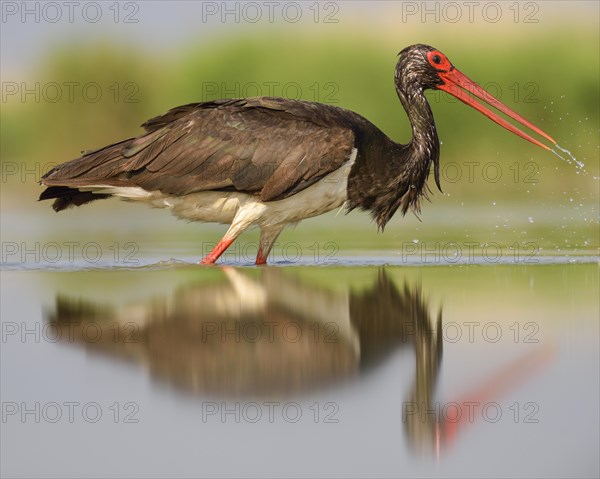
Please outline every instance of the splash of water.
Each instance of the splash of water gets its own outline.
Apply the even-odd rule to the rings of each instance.
[[[575,163],[577,169],[581,171],[585,175],[589,174],[585,169],[585,164],[577,159],[569,150],[563,148],[559,145],[555,143],[555,147],[562,152],[566,153],[569,157],[563,156],[554,149],[551,150],[554,154],[564,161],[570,164]]]

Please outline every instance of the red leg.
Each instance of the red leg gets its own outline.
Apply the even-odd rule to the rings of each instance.
[[[277,238],[283,229],[285,225],[276,225],[278,226],[262,227],[261,229],[261,233],[259,241],[259,246],[257,255],[255,263],[257,265],[263,265],[267,264],[268,256]]]
[[[205,257],[202,260],[199,264],[203,265],[214,264],[216,261],[229,246],[233,243],[234,239],[228,239],[222,238],[218,243],[212,251]]]
[[[264,255],[262,246],[259,248],[255,263],[257,265],[263,265],[267,264],[267,256],[269,255]]]

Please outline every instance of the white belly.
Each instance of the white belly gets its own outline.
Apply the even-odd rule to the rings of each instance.
[[[168,208],[179,218],[195,221],[229,224],[236,222],[243,222],[248,226],[252,224],[265,227],[297,222],[305,218],[316,216],[342,206],[347,198],[347,179],[356,157],[356,149],[353,149],[350,158],[340,168],[321,179],[316,183],[294,195],[283,200],[263,202],[255,196],[238,192],[205,191],[183,196],[166,195],[159,192],[149,192],[139,187],[113,187],[101,185],[89,187],[92,191],[111,194],[126,199],[147,202],[156,207]]]

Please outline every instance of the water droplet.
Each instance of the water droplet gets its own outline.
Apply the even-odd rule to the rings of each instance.
[[[567,154],[571,158],[564,157],[557,152],[555,149],[550,150],[557,156],[567,163],[572,164],[572,162],[575,162],[577,168],[579,168],[583,171],[586,176],[588,172],[584,169],[585,165],[584,163],[576,159],[570,151],[563,148],[559,145],[555,144],[556,148],[561,151]]]

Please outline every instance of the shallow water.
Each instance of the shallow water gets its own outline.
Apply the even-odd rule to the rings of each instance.
[[[597,257],[538,257],[536,264],[486,261],[420,264],[385,255],[378,257],[337,257],[338,263],[309,267],[310,261],[259,268],[230,265],[203,269],[189,264],[195,257],[161,262],[149,257],[135,265],[94,265],[75,261],[45,268],[5,263],[2,273],[2,469],[3,475],[79,477],[93,476],[196,477],[295,477],[302,476],[385,477],[598,476],[599,305]]]

